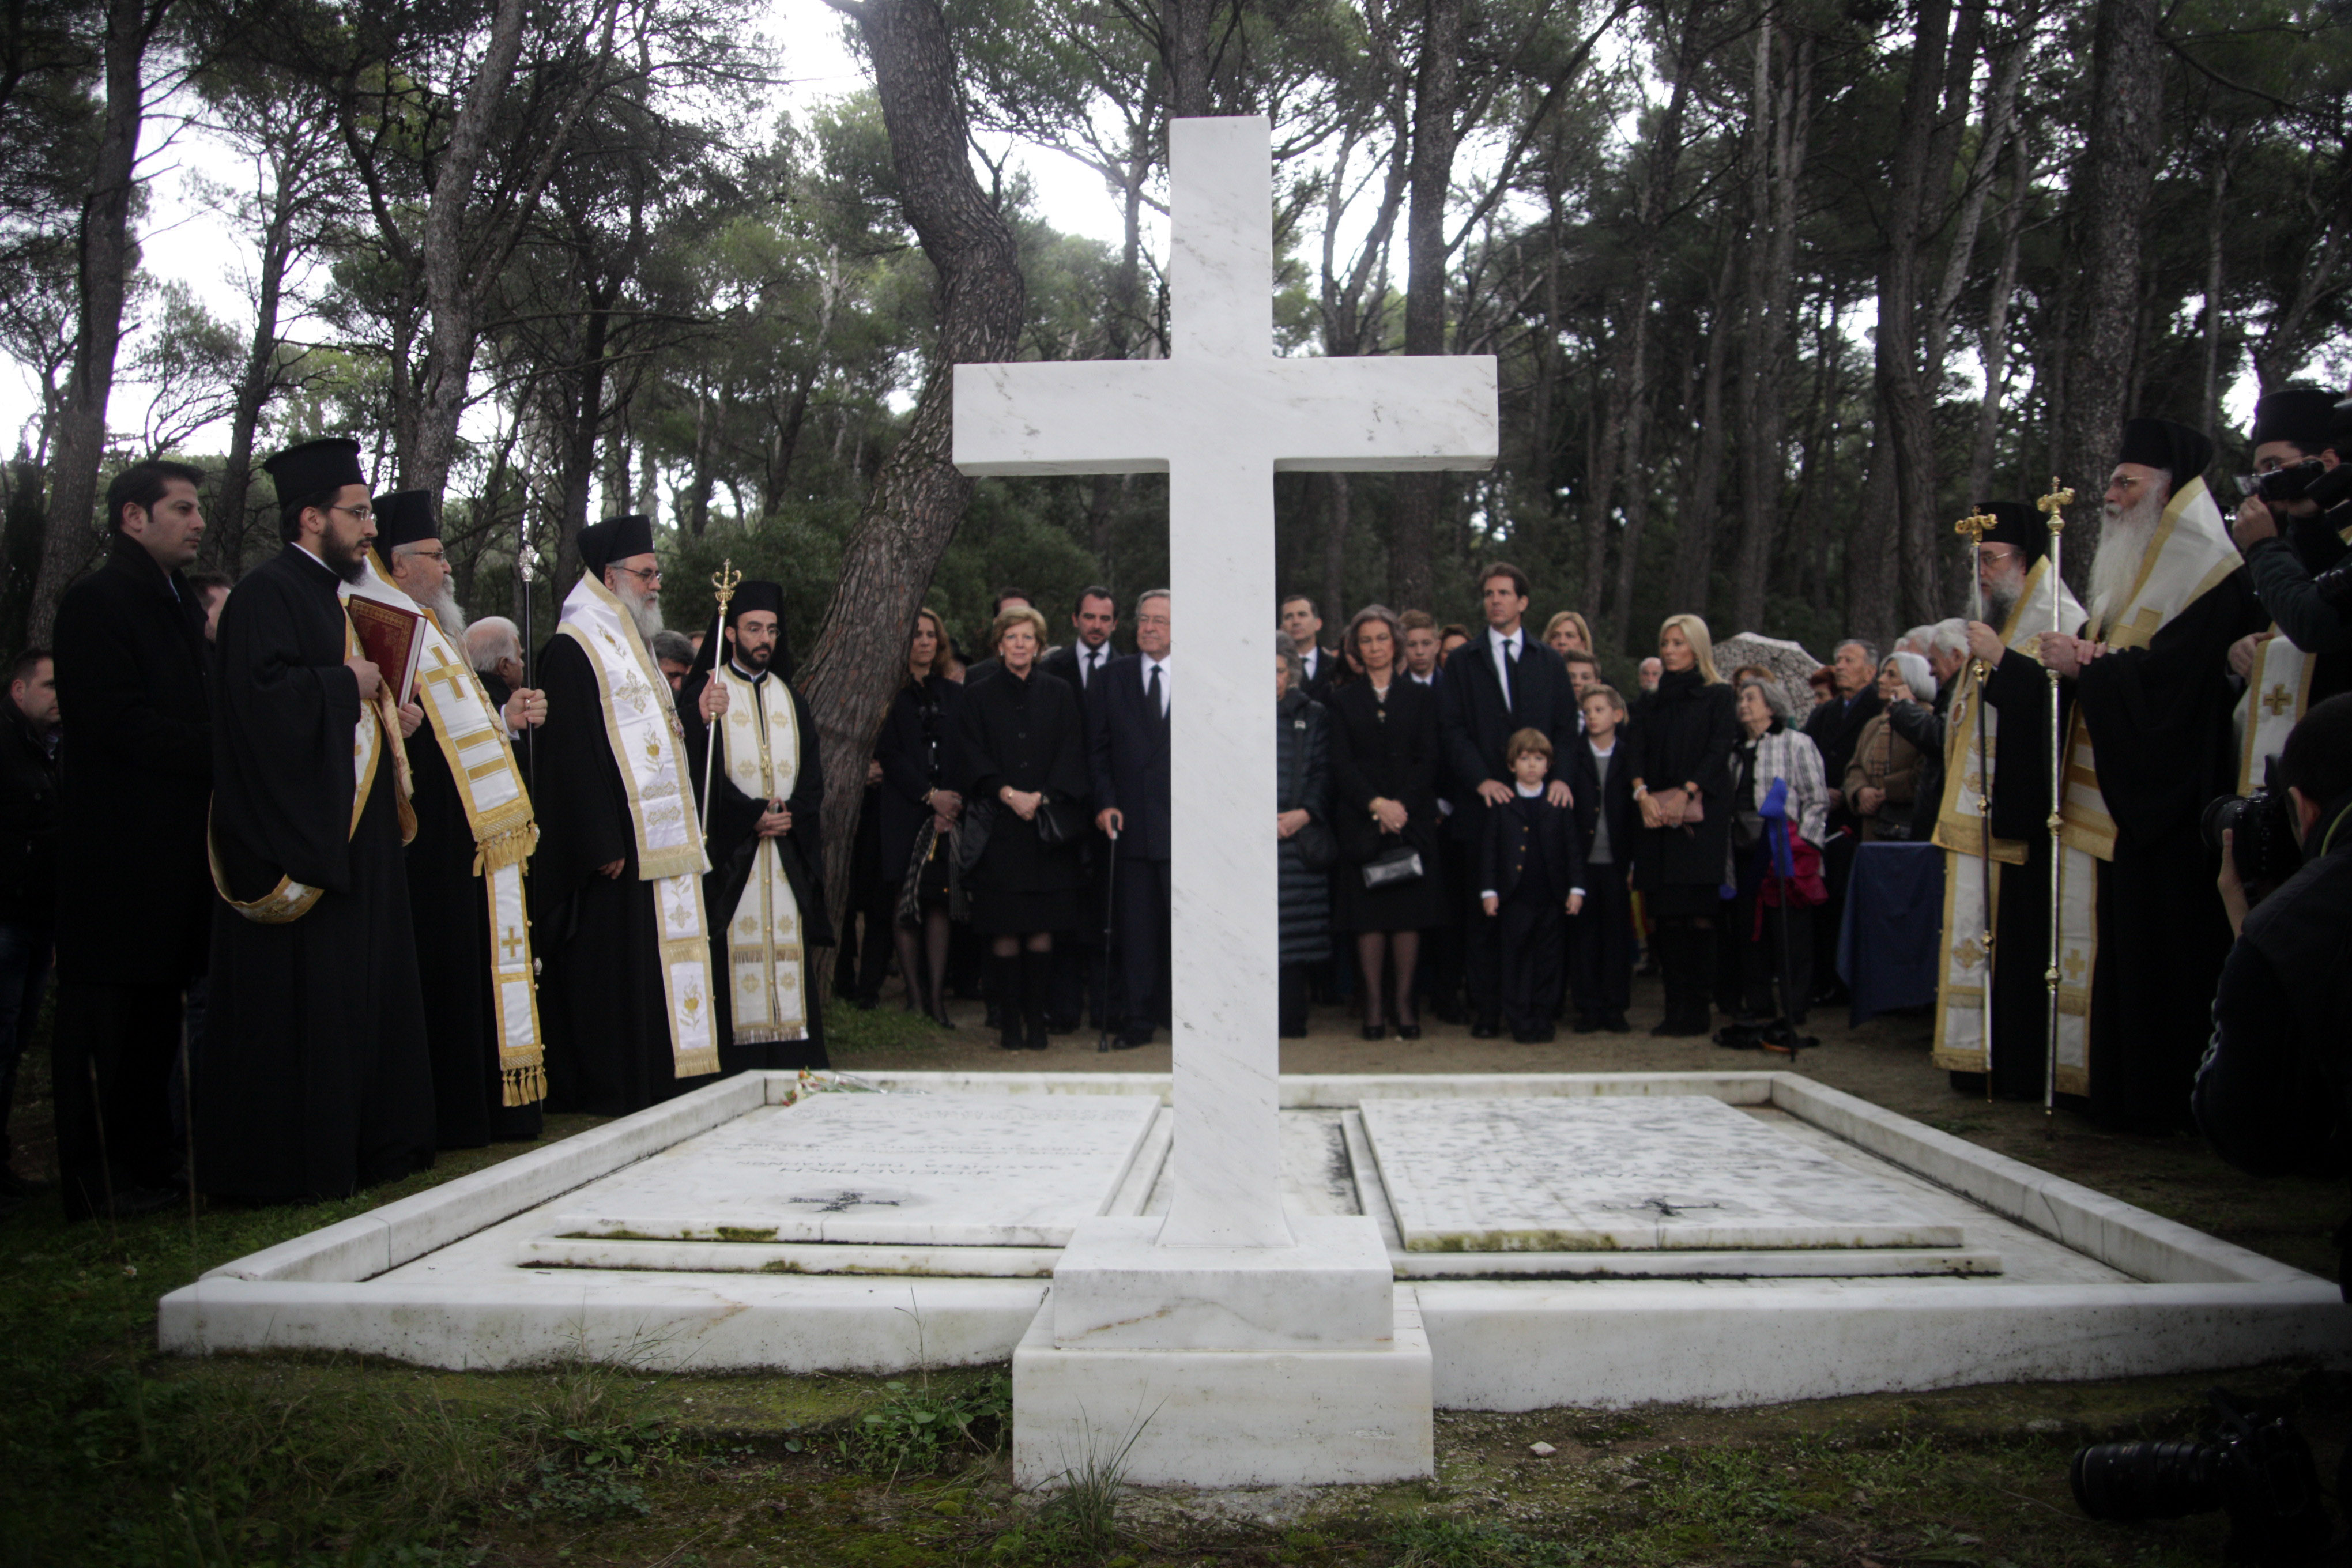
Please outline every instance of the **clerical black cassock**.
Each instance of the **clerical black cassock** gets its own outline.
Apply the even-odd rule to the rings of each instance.
[[[539,679],[548,700],[548,721],[535,732],[539,840],[530,875],[533,932],[541,962],[540,1009],[546,1037],[551,1109],[622,1115],[707,1083],[718,1069],[718,1026],[699,878],[705,868],[674,700],[625,603],[603,581],[606,566],[652,553],[651,520],[633,515],[598,522],[581,532],[583,575],[565,600],[563,623],[541,657]]]
[[[434,1080],[437,1142],[441,1149],[478,1148],[494,1141],[530,1140],[541,1134],[544,1085],[522,870],[535,836],[530,804],[498,710],[465,658],[462,645],[435,621],[420,665],[416,698],[425,719],[407,743],[418,832],[406,855],[410,902]],[[391,563],[401,547],[439,539],[429,492],[414,490],[376,498],[377,560]],[[373,573],[359,591],[387,595],[431,618],[431,613]]]
[[[713,868],[704,885],[721,1004],[720,1058],[723,1071],[827,1067],[815,984],[815,950],[834,944],[821,881],[824,782],[816,731],[805,702],[788,682],[792,667],[779,584],[754,580],[742,582],[729,607],[725,637],[708,638],[677,699],[696,786],[709,774],[709,850]],[[777,616],[776,642],[766,658],[737,650],[734,641],[739,617],[761,610]],[[699,720],[701,691],[714,679],[727,686],[730,706],[719,723],[722,737],[716,768],[709,767],[709,728]],[[772,801],[782,801],[793,822],[790,831],[762,839],[755,829]],[[724,643],[727,662],[713,668]]]
[[[2232,718],[2239,738],[2238,793],[2244,794],[2263,786],[2288,735],[2310,707],[2352,688],[2352,650],[2335,647],[2332,637],[2305,652],[2284,626],[2273,624],[2271,639],[2258,647],[2245,692]],[[2282,536],[2254,544],[2247,552],[2248,569],[2258,596],[2273,590],[2283,568],[2286,582],[2318,576],[2344,561],[2352,533],[2321,517],[2281,518]],[[2288,388],[2258,399],[2248,445],[2254,449],[2283,442],[2303,457],[2314,458],[2337,445],[2336,399],[2332,393],[2308,388]],[[2303,636],[2313,636],[2308,623],[2288,611]]]
[[[292,542],[241,580],[218,622],[214,696],[215,785],[211,828],[216,882],[226,900],[214,919],[210,1017],[191,1099],[196,1184],[212,1194],[269,1202],[331,1198],[429,1166],[435,1145],[432,1087],[403,857],[400,733],[389,700],[363,704],[346,660],[357,646],[338,594],[340,574]],[[333,503],[338,487],[362,483],[355,442],[325,440],[297,447],[267,462],[281,500],[281,532],[295,534],[302,511]]]
[[[2231,643],[2264,624],[2243,570],[2201,476],[2213,450],[2204,436],[2167,421],[2137,418],[2127,423],[2118,461],[2168,470],[2174,489],[2122,605],[2095,605],[2084,635],[2107,647],[2074,681],[2064,805],[2065,894],[2061,902],[2060,1088],[2087,1091],[2094,1116],[2106,1125],[2151,1131],[2189,1129],[2193,1072],[2210,1037],[2212,996],[2231,937],[2214,882],[2219,861],[2200,839],[2200,809],[2235,781],[2229,719],[2235,698],[2225,662]]]
[[[1984,722],[1979,723],[1972,670],[1963,675],[1950,709],[1943,789],[1933,839],[1948,851],[1947,911],[1934,1060],[1951,1072],[1954,1089],[1975,1095],[1984,1092],[1987,990],[1981,938],[1989,882],[1995,910],[1990,996],[1992,1089],[2003,1098],[2039,1101],[2046,1087],[2052,836],[2048,825],[2052,787],[2051,682],[2034,650],[2042,631],[2074,632],[2084,619],[2078,601],[2051,570],[2046,555],[2047,522],[2032,508],[2011,502],[1985,502],[1979,510],[1997,519],[1984,542],[2015,546],[2026,565],[2022,591],[1998,627],[2006,651],[1987,677]],[[1989,826],[1980,811],[1979,786],[1990,807]]]

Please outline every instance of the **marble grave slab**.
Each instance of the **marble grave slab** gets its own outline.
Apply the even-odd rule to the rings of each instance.
[[[595,1239],[703,1243],[773,1242],[1017,1247],[1062,1247],[1079,1221],[1106,1212],[1151,1126],[1160,1103],[1150,1095],[1020,1098],[985,1095],[822,1094],[791,1106],[765,1106],[567,1195],[551,1236]]]
[[[1911,1194],[1784,1134],[1717,1099],[1696,1096],[1415,1100],[1368,1097],[1361,1104],[1362,1121],[1407,1252],[1959,1247],[1963,1228],[1934,1214]]]

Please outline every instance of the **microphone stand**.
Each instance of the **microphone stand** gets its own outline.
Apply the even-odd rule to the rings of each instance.
[[[2060,717],[2060,676],[2044,659],[2049,691],[2052,761],[2052,795],[2047,822],[2051,846],[2050,931],[2045,983],[2048,1005],[2044,1082],[2045,1136],[2054,1140],[2054,1087],[2059,1039],[2061,963],[2061,918],[2063,880],[2063,801],[2065,775],[2064,734]],[[2051,492],[2040,500],[2037,507],[2049,517],[2048,571],[2051,631],[2061,634],[2061,544],[2064,522],[2063,509],[2074,501],[2074,492],[2053,477]]]

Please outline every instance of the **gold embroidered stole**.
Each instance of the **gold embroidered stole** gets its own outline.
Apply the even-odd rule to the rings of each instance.
[[[2240,765],[2237,788],[2242,795],[2263,784],[2268,763],[2282,752],[2286,737],[2308,709],[2317,657],[2297,647],[2273,623],[2270,629],[2275,635],[2258,648],[2253,673],[2232,717],[2239,741]],[[2352,526],[2339,535],[2352,544]]]
[[[719,1065],[710,984],[710,946],[703,914],[699,879],[708,869],[691,791],[686,779],[683,737],[671,693],[623,605],[601,583],[585,574],[565,600],[558,632],[582,647],[598,681],[601,716],[627,798],[641,879],[653,882],[659,945],[658,959],[669,1023],[675,1076],[681,1079],[716,1072]]]
[[[733,1040],[739,1045],[807,1038],[805,962],[801,915],[775,838],[758,839],[750,876],[729,921],[728,939]],[[746,795],[762,801],[789,799],[797,779],[802,746],[792,694],[780,679],[753,683],[729,666],[716,671],[730,693],[730,709],[714,730],[714,739],[723,731],[723,767],[726,778]]]

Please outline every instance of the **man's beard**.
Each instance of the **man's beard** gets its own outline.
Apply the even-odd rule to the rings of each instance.
[[[355,540],[347,543],[335,538],[331,532],[321,532],[319,542],[320,560],[348,584],[362,581],[367,566],[367,546],[363,541]]]
[[[2169,498],[2150,491],[2140,500],[2126,508],[2110,508],[2105,511],[2090,575],[2090,609],[2094,619],[2103,626],[2111,624],[2139,576],[2147,551]]]
[[[733,655],[733,662],[745,673],[756,676],[767,670],[772,660],[774,649],[771,647],[754,649],[738,648]]]
[[[641,638],[649,644],[656,634],[666,629],[658,596],[648,593],[642,593],[633,586],[619,596]]]
[[[2011,615],[2017,605],[2024,591],[2024,574],[2021,572],[2003,573],[1985,589],[1985,620],[1997,629],[2006,625]]]
[[[454,640],[462,641],[467,629],[467,620],[456,599],[452,583],[445,577],[436,594],[428,597],[410,596],[433,615],[444,635]]]

